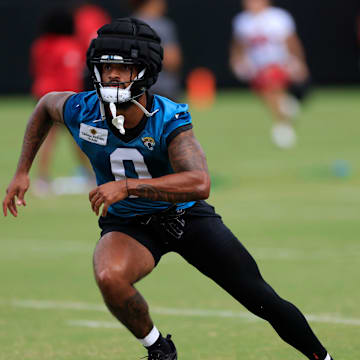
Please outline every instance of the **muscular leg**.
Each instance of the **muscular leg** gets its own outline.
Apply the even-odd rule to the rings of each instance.
[[[284,113],[282,109],[281,104],[283,100],[287,95],[285,89],[273,89],[271,90],[265,90],[259,93],[260,96],[270,110],[273,116],[275,121],[281,123],[291,124],[290,120],[288,115]]]
[[[278,88],[280,89],[270,89],[259,92],[260,96],[267,105],[267,106],[272,112],[274,121],[273,126],[271,132],[271,136],[272,140],[278,147],[283,148],[290,148],[295,145],[296,141],[296,136],[291,119],[295,114],[296,111],[295,106],[297,105],[292,104],[288,94],[284,89]]]
[[[133,333],[133,335],[140,339],[148,335],[153,328],[153,324],[148,311],[148,306],[145,300],[133,285],[142,278],[152,271],[155,265],[153,257],[150,251],[131,237],[123,233],[117,232],[111,232],[104,235],[97,244],[94,254],[94,271],[96,280],[104,299],[106,305],[113,315]]]
[[[212,279],[217,283],[250,311],[256,315],[268,321],[273,327],[282,339],[300,351],[310,359],[325,359],[326,351],[312,331],[304,316],[294,305],[280,297],[263,279],[253,258],[231,232],[218,218],[197,218],[193,223],[192,230],[188,231],[184,244],[178,251],[185,259],[204,274]]]

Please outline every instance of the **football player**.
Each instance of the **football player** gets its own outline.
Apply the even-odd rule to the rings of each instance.
[[[150,94],[147,90],[155,83],[162,66],[163,52],[158,35],[144,22],[131,18],[122,18],[100,28],[87,53],[87,62],[94,79],[95,91],[76,93],[68,92],[50,93],[40,100],[29,120],[17,169],[3,202],[3,210],[5,217],[8,211],[17,216],[17,206],[25,204],[24,195],[29,186],[29,170],[39,146],[54,123],[64,123],[84,153],[89,157],[99,185],[89,193],[91,208],[100,218],[101,237],[94,251],[94,274],[105,303],[110,311],[148,350],[148,359],[177,360],[177,351],[170,335],[163,337],[151,319],[148,305],[134,284],[150,273],[166,253],[174,250],[201,272],[213,280],[253,313],[270,323],[282,339],[312,360],[331,360],[330,356],[314,334],[302,313],[293,305],[279,296],[264,280],[252,256],[225,225],[212,206],[204,201],[209,196],[210,180],[204,153],[193,132],[188,105],[174,103],[166,98]]]

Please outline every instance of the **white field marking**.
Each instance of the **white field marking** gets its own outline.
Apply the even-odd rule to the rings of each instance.
[[[336,259],[341,260],[350,257],[358,257],[360,254],[360,247],[345,248],[340,251],[330,251],[322,249],[314,251],[314,250],[299,249],[293,248],[276,248],[270,247],[266,248],[261,247],[257,248],[253,248],[251,252],[254,255],[255,259],[272,260],[316,260],[316,261],[324,259]]]
[[[354,257],[358,258],[360,255],[360,247],[346,248],[340,251],[334,250],[335,251],[321,249],[321,250],[311,250],[292,248],[259,247],[251,248],[250,253],[254,256],[255,260],[270,260],[291,261],[296,260],[301,261],[310,261],[329,260],[333,259],[347,261],[349,257]],[[161,258],[161,264],[168,264],[185,262],[179,254],[171,253]]]
[[[59,243],[48,241],[39,241],[29,238],[30,239],[22,238],[8,238],[4,240],[3,247],[5,250],[0,253],[0,258],[10,259],[22,258],[26,253],[26,256],[44,257],[45,256],[57,256],[60,254],[91,254],[94,248],[95,244],[90,244],[73,241],[66,241]],[[19,246],[20,242],[22,246]]]
[[[28,300],[14,300],[10,303],[15,307],[19,307],[37,309],[41,310],[44,309],[60,309],[71,310],[92,311],[96,311],[107,312],[106,306],[99,304],[94,304],[75,302],[48,301]]]
[[[11,239],[7,238],[3,244],[6,251],[0,253],[0,258],[9,259],[14,259],[22,257],[25,252],[27,256],[43,257],[44,256],[59,256],[59,254],[91,254],[95,245],[86,243],[81,243],[74,241],[67,241],[60,243],[54,243],[46,241],[38,241],[30,238],[28,239],[21,238],[17,239]],[[256,259],[263,260],[281,260],[285,261],[298,260],[309,260],[307,261],[326,259],[336,259],[340,260],[346,258],[360,256],[360,246],[355,247],[342,248],[341,251],[333,250],[334,251],[321,249],[316,251],[304,249],[290,248],[262,247],[254,247],[250,251]],[[179,263],[184,260],[177,254],[171,253],[162,258],[161,264],[174,263]],[[21,241],[21,247],[18,246],[14,247],[14,244],[18,244]]]
[[[152,307],[150,311],[155,314],[164,315],[180,316],[197,317],[210,317],[233,318],[240,318],[249,321],[256,321],[260,319],[254,315],[248,312],[236,312],[229,310],[216,310],[194,309],[182,309],[170,308],[156,307]]]
[[[260,321],[261,319],[248,312],[237,312],[229,310],[217,310],[195,309],[179,309],[175,308],[151,307],[151,313],[159,315],[181,316],[190,317],[207,317],[230,318],[238,318],[249,321]],[[47,301],[29,300],[13,300],[11,303],[12,306],[26,308],[37,309],[41,310],[44,309],[58,309],[88,311],[93,311],[108,312],[104,305],[84,303],[74,302]],[[319,315],[309,314],[304,316],[311,322],[335,324],[340,324],[352,326],[360,326],[360,319],[354,318],[344,318],[338,315],[330,314],[323,314]]]
[[[112,328],[121,329],[125,329],[125,327],[119,323],[118,323],[114,321],[112,322],[108,321],[104,321],[84,320],[70,320],[66,323],[70,326],[84,327],[93,328],[103,328],[114,329]]]

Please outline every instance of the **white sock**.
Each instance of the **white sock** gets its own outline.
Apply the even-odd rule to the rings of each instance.
[[[157,328],[154,326],[152,330],[150,332],[146,337],[142,339],[138,339],[144,347],[149,347],[155,343],[159,337],[160,334]]]
[[[331,358],[329,354],[327,352],[327,355],[325,359],[323,360],[331,360]]]

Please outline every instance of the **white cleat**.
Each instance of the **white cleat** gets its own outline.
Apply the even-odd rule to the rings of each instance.
[[[285,149],[291,148],[291,147],[295,146],[297,138],[296,139],[296,134],[292,126],[288,124],[275,124],[272,129],[271,133],[271,137],[274,144],[280,148]]]

